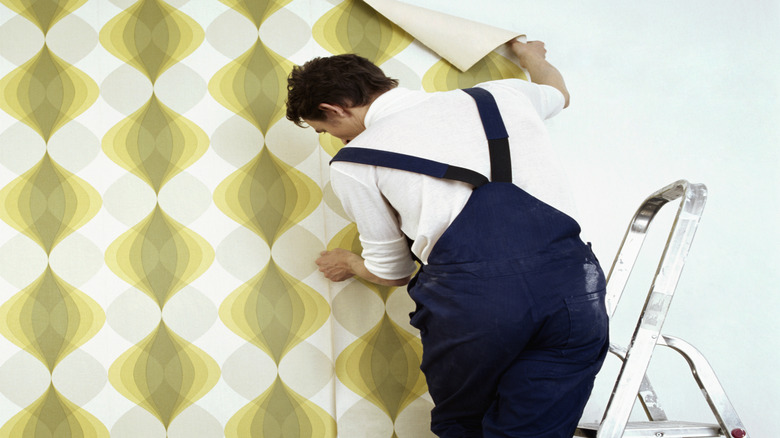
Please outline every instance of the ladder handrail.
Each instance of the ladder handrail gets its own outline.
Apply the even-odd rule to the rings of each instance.
[[[692,184],[684,180],[679,180],[656,192],[646,199],[635,214],[622,242],[607,279],[607,312],[612,316],[622,294],[647,232],[650,223],[661,208],[669,202],[678,198],[682,198],[644,306],[615,385],[598,432],[599,437],[622,437],[636,398],[645,379],[645,374],[669,307],[704,207],[707,191],[703,184]]]
[[[659,340],[658,344],[668,347],[680,354],[687,362],[694,378],[712,411],[724,435],[732,437],[750,438],[744,425],[741,421],[710,364],[701,352],[692,345],[679,338],[663,335]]]
[[[647,197],[637,210],[626,232],[607,276],[607,310],[610,317],[613,315],[645,239],[651,222],[660,209],[669,202],[678,198],[689,191],[691,184],[684,180],[678,180]],[[703,189],[702,206],[697,206],[699,216],[706,197],[706,187],[702,184],[692,185]],[[677,213],[678,219],[686,204],[682,202]]]

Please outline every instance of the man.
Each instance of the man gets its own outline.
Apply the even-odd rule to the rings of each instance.
[[[333,158],[330,181],[347,214],[356,222],[364,252],[360,255],[341,249],[322,253],[316,263],[327,278],[338,282],[356,275],[382,285],[400,286],[409,283],[409,292],[416,305],[410,323],[420,330],[423,347],[422,368],[434,403],[430,428],[440,437],[572,437],[608,348],[608,323],[604,303],[605,278],[592,251],[579,238],[580,227],[570,216],[571,202],[552,154],[543,121],[568,106],[569,95],[560,72],[546,61],[544,43],[511,41],[510,47],[534,83],[513,79],[482,83],[471,89],[439,93],[405,90],[365,59],[352,55],[316,58],[293,70],[288,80],[288,118],[300,126],[305,124],[349,143]],[[415,268],[412,255],[423,264],[419,274],[409,282]]]

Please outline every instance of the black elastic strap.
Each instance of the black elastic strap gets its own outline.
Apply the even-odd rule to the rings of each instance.
[[[511,159],[508,140],[508,134],[499,111],[495,100],[491,93],[484,89],[479,88],[462,89],[475,100],[485,132],[488,141],[491,169],[491,181],[496,182],[512,182],[512,176]]]
[[[422,158],[409,155],[386,151],[365,148],[351,147],[344,147],[335,155],[331,161],[343,161],[389,168],[422,174],[437,178],[442,178],[464,182],[472,185],[476,188],[489,182],[486,177],[472,170]]]

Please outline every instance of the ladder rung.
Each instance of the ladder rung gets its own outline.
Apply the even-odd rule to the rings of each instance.
[[[629,422],[622,437],[651,438],[704,438],[723,437],[720,427],[716,424],[695,423],[691,422],[671,421],[646,421],[644,422]],[[599,427],[599,423],[588,423],[586,424],[580,424],[574,435],[576,437],[595,438]]]

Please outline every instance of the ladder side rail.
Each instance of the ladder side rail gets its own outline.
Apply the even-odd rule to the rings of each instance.
[[[619,374],[598,433],[601,438],[622,436],[632,410],[634,401],[638,394],[670,305],[706,200],[706,187],[702,184],[691,184],[683,183],[684,195],[679,207],[657,269],[646,301],[627,351],[627,355]],[[677,195],[673,191],[669,196]]]
[[[640,403],[647,417],[651,421],[668,421],[668,418],[647,375],[645,375],[640,383],[639,396]],[[609,352],[618,357],[621,361],[625,361],[626,351],[625,347],[610,343]]]
[[[684,180],[679,180],[657,191],[644,200],[635,213],[629,225],[607,276],[607,287],[606,302],[608,315],[612,317],[625,287],[647,234],[650,223],[661,208],[667,203],[680,197],[687,190],[688,182]]]
[[[635,400],[638,396],[642,382],[645,378],[645,374],[651,357],[657,336],[643,328],[638,328],[629,348],[629,353],[620,370],[603,418],[598,431],[598,438],[615,438],[622,437],[634,405]]]
[[[658,344],[666,346],[674,350],[683,356],[688,364],[695,379],[725,436],[749,438],[745,427],[727,396],[711,365],[700,351],[690,344],[681,339],[670,336],[662,336]]]
[[[689,183],[684,180],[679,180],[658,190],[646,198],[634,214],[625,234],[607,277],[607,294],[606,301],[608,316],[612,317],[632,271],[652,220],[665,204],[682,196],[687,189]],[[642,406],[648,418],[652,421],[666,421],[667,417],[653,388],[648,377],[643,375],[638,395]],[[610,351],[625,362],[626,352],[625,348],[614,344],[610,344]]]

